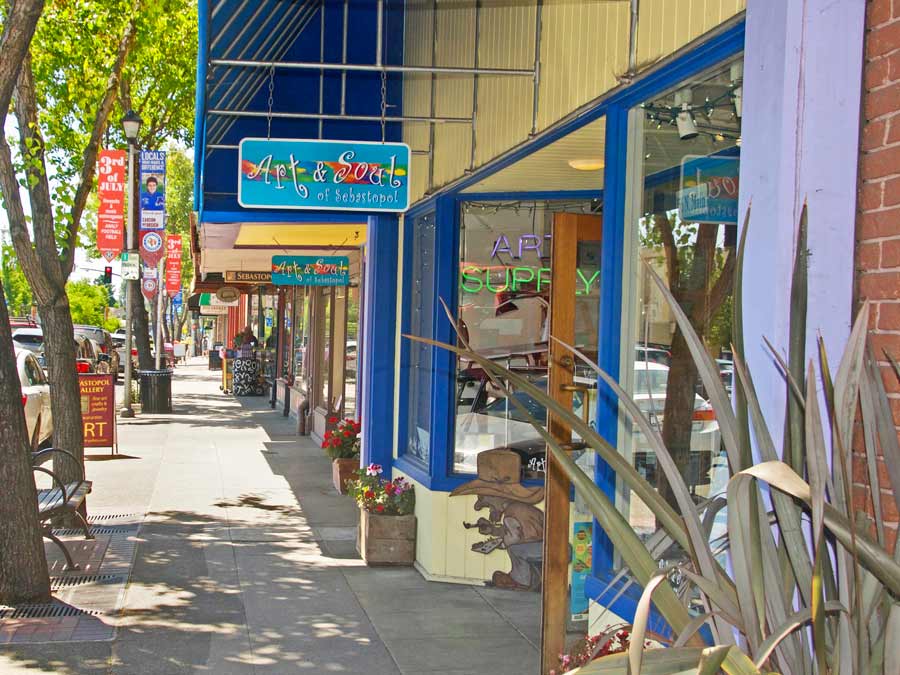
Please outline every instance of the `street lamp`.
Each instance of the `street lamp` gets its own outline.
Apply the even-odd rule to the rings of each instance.
[[[127,199],[128,203],[128,216],[126,228],[126,246],[129,256],[135,254],[134,235],[135,198],[133,181],[134,173],[134,153],[138,136],[142,122],[140,116],[132,110],[128,110],[122,120],[122,124],[128,144],[128,173],[127,177],[128,185]],[[124,406],[120,413],[123,418],[131,418],[135,415],[132,405],[132,327],[134,280],[127,280],[126,285],[126,333],[125,352],[126,356],[124,386]]]

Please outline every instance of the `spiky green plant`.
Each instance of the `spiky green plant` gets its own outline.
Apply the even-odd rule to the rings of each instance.
[[[790,349],[786,362],[773,350],[783,369],[788,399],[782,450],[779,454],[743,359],[740,283],[748,220],[744,223],[736,267],[734,332],[735,396],[732,402],[704,345],[662,280],[649,268],[650,275],[667,301],[687,341],[718,420],[731,475],[727,490],[728,541],[711,544],[702,512],[722,505],[709,501],[697,505],[658,432],[617,382],[572,346],[564,345],[593,369],[619,398],[620,408],[646,436],[673,491],[678,509],[668,504],[620,453],[582,420],[524,377],[472,351],[458,331],[459,347],[413,336],[407,338],[446,349],[479,364],[536,430],[618,550],[628,574],[644,589],[634,620],[630,652],[596,660],[572,673],[725,673],[755,675],[775,672],[787,675],[862,673],[894,675],[900,671],[900,546],[888,551],[880,500],[884,486],[890,499],[900,493],[900,448],[877,362],[866,350],[868,306],[861,307],[836,374],[832,376],[824,343],[819,339],[818,364],[804,362],[806,299],[806,206],[800,220],[792,290]],[[621,482],[653,511],[661,533],[644,543],[619,511],[509,390],[522,390],[563,421],[615,470]],[[851,446],[856,420],[861,420],[873,501],[874,523],[854,510],[851,495]],[[651,600],[675,633],[669,648],[644,652],[643,645]],[[660,568],[657,555],[672,542],[683,551],[678,587],[673,586],[672,566]],[[886,486],[877,473],[876,456],[879,446],[889,472]],[[721,567],[717,553],[724,545],[730,553],[731,573]],[[699,595],[707,611],[699,615],[688,608],[691,597]],[[706,644],[699,633],[704,624],[709,626],[714,644]],[[818,404],[820,387],[825,409]]]

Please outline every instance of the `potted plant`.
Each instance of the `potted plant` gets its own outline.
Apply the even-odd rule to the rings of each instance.
[[[359,467],[359,434],[361,426],[358,422],[349,418],[340,421],[337,417],[332,417],[327,421],[335,427],[325,431],[322,447],[333,460],[332,469],[333,484],[340,494],[347,494],[346,482],[352,478],[354,473]]]
[[[414,514],[415,501],[413,485],[401,477],[391,480],[382,477],[383,468],[377,464],[370,464],[367,468],[355,471],[356,478],[348,482],[349,494],[355,498],[360,509],[360,520],[357,543],[359,552],[368,565],[412,565],[415,560],[416,518]]]

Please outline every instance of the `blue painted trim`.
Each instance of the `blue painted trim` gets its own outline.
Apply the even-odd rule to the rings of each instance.
[[[369,216],[365,287],[365,310],[363,362],[362,421],[362,439],[361,443],[363,464],[380,463],[388,476],[393,462],[392,438],[394,418],[393,404],[395,353],[396,299],[397,288],[396,255],[399,242],[399,225],[397,216],[390,214]]]
[[[539,150],[607,114],[608,109],[615,106],[630,108],[665,91],[686,78],[737,54],[743,50],[746,23],[742,20],[733,26],[718,34],[689,52],[671,61],[628,87],[616,90],[597,101],[594,107],[583,111],[576,116],[561,122],[535,138],[513,149],[494,163],[474,172],[458,182],[427,198],[431,199],[447,194],[457,194]]]
[[[365,214],[357,213],[269,211],[202,211],[198,222],[202,224],[231,223],[324,223],[347,224],[366,224],[370,221]]]
[[[503,201],[556,200],[579,200],[600,199],[603,195],[603,190],[571,190],[549,191],[539,191],[481,192],[463,192],[455,194],[460,201]]]
[[[442,343],[456,344],[455,332],[438,299],[443,299],[453,316],[457,316],[457,302],[460,229],[460,208],[456,200],[450,197],[441,197],[436,200],[435,220],[436,224],[435,267],[435,305],[432,329],[433,339]],[[456,355],[444,349],[433,348],[432,359],[432,389],[430,475],[440,481],[447,477],[451,471],[455,435]]]
[[[601,291],[598,330],[598,364],[614,378],[619,379],[622,306],[625,199],[626,192],[627,130],[628,109],[617,106],[610,109],[606,119],[605,174],[605,195],[601,253]],[[597,409],[595,413],[596,427],[599,434],[615,447],[617,443],[618,401],[607,385],[597,378]],[[614,545],[595,519],[594,524],[592,569],[595,574],[614,567]],[[606,462],[597,456],[594,471],[594,481],[614,504],[616,497],[616,474]]]
[[[198,0],[198,48],[196,82],[195,101],[194,155],[197,166],[194,177],[193,211],[200,212],[203,206],[202,193],[203,182],[202,178],[205,161],[206,80],[208,63],[208,39],[207,35],[209,22],[209,0]]]

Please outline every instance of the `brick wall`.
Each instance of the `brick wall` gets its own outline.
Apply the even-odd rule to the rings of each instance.
[[[870,341],[877,357],[883,358],[884,349],[900,360],[900,0],[868,0],[867,7],[864,71],[863,118],[859,175],[856,264],[856,296],[859,301],[870,300]],[[864,454],[854,457],[854,500],[858,507],[872,508]],[[885,487],[888,479],[883,463],[879,457],[879,481],[882,487],[882,505],[886,521],[892,523],[890,547],[896,537],[898,518],[895,498]],[[882,362],[882,374],[891,402],[895,423],[900,429],[900,383],[887,362]],[[863,447],[858,441],[856,449]]]

